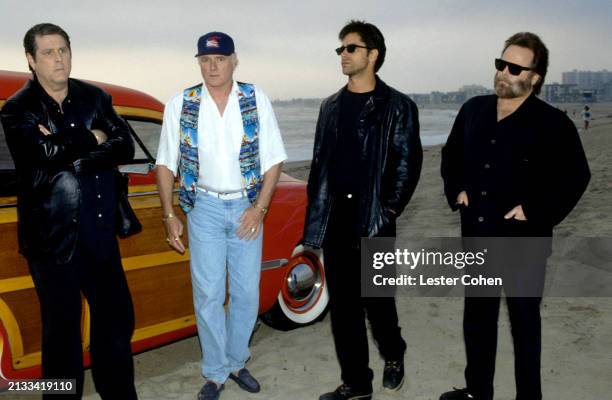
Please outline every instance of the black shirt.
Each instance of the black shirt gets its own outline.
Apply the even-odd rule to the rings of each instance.
[[[372,96],[374,91],[363,93],[355,93],[348,90],[345,90],[340,99],[340,108],[338,126],[339,135],[336,150],[337,157],[334,172],[334,190],[336,194],[341,196],[346,194],[359,195],[359,187],[363,186],[361,180],[363,176],[361,172],[365,155],[361,152],[362,145],[357,134],[357,129],[361,121],[361,114],[367,102]]]
[[[442,153],[442,171],[447,199],[451,208],[456,209],[456,198],[461,191],[467,191],[469,206],[462,209],[462,233],[469,236],[551,236],[552,227],[562,221],[575,205],[586,188],[590,177],[588,165],[575,125],[564,113],[532,95],[513,113],[497,122],[497,95],[473,97],[462,106]],[[505,220],[504,215],[518,205],[522,205],[527,221]]]
[[[78,174],[63,174],[62,179],[77,179],[81,197],[80,200],[79,215],[75,220],[78,224],[80,234],[87,237],[91,243],[95,243],[95,238],[105,233],[114,236],[117,198],[116,190],[117,186],[117,176],[114,170],[106,169],[93,172],[84,171]],[[75,100],[82,107],[83,99],[76,98],[70,89],[61,106],[39,86],[41,99],[46,103],[49,115],[48,128],[52,133],[64,132],[69,130],[73,130],[72,136],[84,141],[93,139],[93,145],[98,145],[92,132],[86,127],[90,123],[92,130],[97,127],[88,120],[88,116],[83,114],[76,105]],[[56,184],[55,187],[64,190],[72,190],[73,185],[65,184]],[[67,193],[55,193],[62,198]]]

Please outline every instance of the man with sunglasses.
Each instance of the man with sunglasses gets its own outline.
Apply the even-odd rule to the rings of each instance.
[[[588,164],[575,126],[563,112],[549,105],[537,97],[544,82],[548,65],[548,50],[539,37],[533,33],[521,32],[510,37],[505,43],[501,58],[495,60],[494,95],[472,98],[462,106],[442,153],[441,170],[448,202],[452,210],[461,210],[461,228],[463,237],[503,238],[506,244],[512,238],[512,243],[546,243],[544,251],[525,257],[507,252],[512,268],[501,269],[501,273],[513,279],[503,281],[514,345],[517,400],[537,400],[542,398],[540,370],[541,338],[540,307],[545,270],[553,227],[562,221],[578,202],[590,179]],[[440,400],[461,400],[465,399],[492,400],[501,289],[484,294],[466,286],[465,306],[463,323],[467,360],[465,375],[467,388],[444,393]],[[513,286],[533,286],[533,280],[540,282],[530,290],[524,291]],[[531,238],[519,242],[516,238]]]
[[[376,74],[384,61],[386,50],[383,36],[376,26],[362,21],[351,21],[340,31],[339,38],[343,44],[335,52],[340,56],[342,72],[348,77],[348,84],[335,94],[323,101],[318,118],[313,157],[308,184],[308,203],[304,232],[304,244],[317,248],[323,248],[330,301],[332,330],[343,383],[335,391],[323,394],[319,400],[371,399],[373,373],[369,366],[368,344],[365,317],[370,321],[374,338],[384,359],[383,386],[390,390],[400,390],[404,379],[403,359],[406,345],[401,335],[394,298],[361,298],[360,237],[394,237],[396,233],[395,221],[410,200],[419,179],[422,161],[422,150],[419,135],[418,111],[415,104],[410,98],[385,84]]]

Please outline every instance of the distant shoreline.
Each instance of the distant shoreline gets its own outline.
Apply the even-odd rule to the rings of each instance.
[[[598,103],[593,108],[592,128],[586,132],[581,129],[582,123],[582,118],[580,114],[583,104],[575,103],[563,103],[565,104],[554,105],[563,110],[568,110],[568,117],[573,120],[577,127],[586,150],[587,154],[592,153],[597,151],[601,151],[601,147],[607,148],[607,144],[611,140],[612,136],[605,135],[602,131],[609,129],[612,124],[612,103]],[[284,172],[298,179],[307,180],[310,168],[311,160],[293,160],[285,163],[283,167]],[[438,159],[443,143],[429,146],[423,146],[424,152],[430,157]],[[596,157],[593,157],[590,161],[592,168],[596,170],[595,165],[604,164],[604,168],[609,168],[610,164],[609,160],[610,156],[606,153],[605,160],[599,160],[595,164]]]
[[[310,166],[311,158],[306,158],[308,159],[303,159],[291,160],[287,161],[284,165],[291,165],[295,164],[296,165],[300,165],[304,163],[306,163]],[[441,148],[444,143],[428,144],[422,143],[423,150],[424,149],[430,149],[434,148],[439,147]]]
[[[313,106],[318,107],[323,99],[296,99],[292,100],[276,100],[272,102],[273,107],[309,106]],[[608,106],[612,106],[612,102],[571,102],[567,103],[548,103],[559,109],[564,109],[581,108],[585,105],[597,105],[602,108],[611,108]],[[450,110],[458,111],[464,103],[416,103],[419,109]]]
[[[557,103],[551,105],[567,113],[568,117],[580,128],[582,124],[581,112],[584,105],[583,103]],[[590,108],[597,110],[593,115],[592,123],[597,123],[598,120],[607,119],[612,117],[612,102],[601,102],[599,103],[593,103]],[[419,110],[447,110],[458,111],[461,105],[447,103],[449,104],[427,104],[423,106],[419,106]],[[421,135],[422,144],[424,149],[434,149],[439,146],[441,147],[445,142],[445,140],[441,141],[436,140],[436,143],[427,143],[427,135]],[[297,163],[310,163],[310,157],[306,158],[299,157],[298,159],[292,159],[285,165]],[[456,110],[451,107],[456,105]]]

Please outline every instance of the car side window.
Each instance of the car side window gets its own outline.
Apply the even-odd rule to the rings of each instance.
[[[7,145],[3,128],[0,123],[0,170],[14,170],[14,164]]]
[[[13,161],[6,142],[5,135],[2,125],[0,123],[0,196],[15,196],[17,191],[17,179]]]
[[[129,119],[128,117],[127,121],[146,149],[143,149],[140,143],[135,138],[135,155],[134,160],[137,161],[150,160],[146,152],[147,150],[154,159],[156,157],[161,130],[161,125],[159,122],[139,120]]]
[[[162,126],[156,122],[133,120],[127,120],[148,151],[155,159],[156,157],[157,149]],[[4,131],[2,126],[0,123],[0,170],[14,170],[14,164],[6,142]],[[135,153],[135,160],[148,160],[148,157],[145,151],[139,143],[135,143],[136,150]]]

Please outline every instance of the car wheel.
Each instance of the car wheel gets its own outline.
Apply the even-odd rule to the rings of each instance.
[[[312,324],[323,319],[327,311],[329,299],[325,275],[323,254],[321,250],[315,250],[298,245],[294,250],[280,291],[278,295],[276,304],[267,312],[261,316],[262,321],[273,328],[283,330],[289,330]]]

